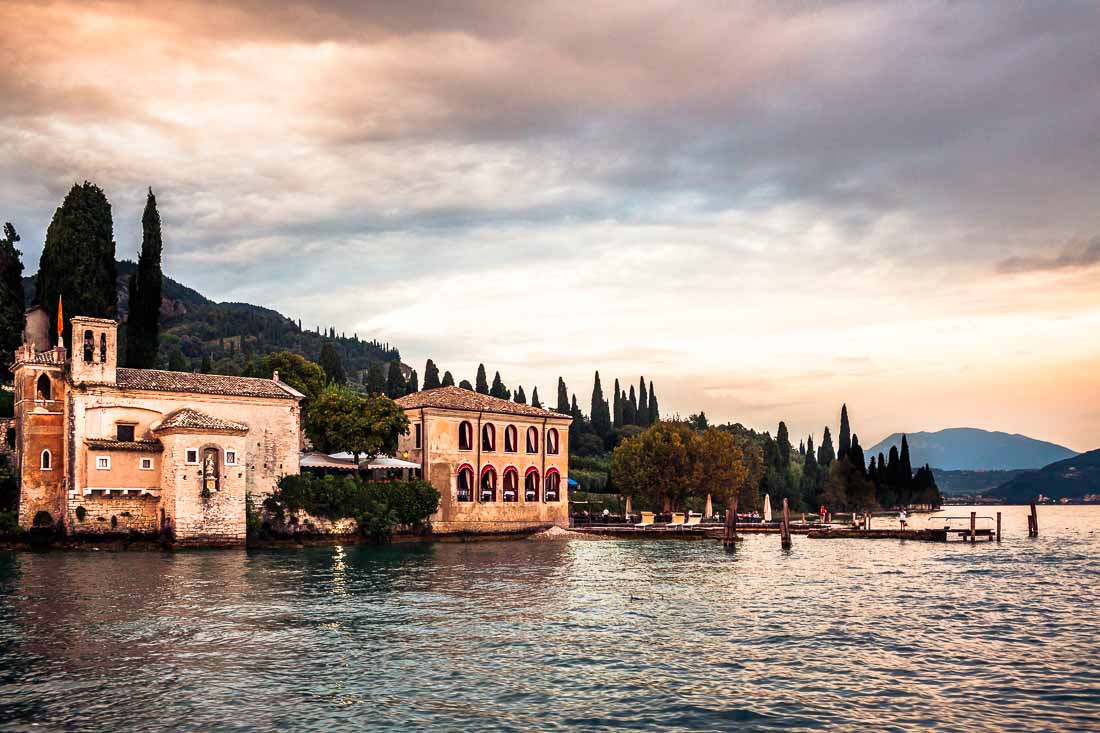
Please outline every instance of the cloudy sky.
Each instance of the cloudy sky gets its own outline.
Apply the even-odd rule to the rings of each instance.
[[[970,426],[1024,433],[1084,450],[1100,446],[1100,16],[1095,3],[623,2],[580,3],[404,2],[27,2],[0,0],[0,219],[16,223],[29,272],[35,270],[48,220],[73,181],[94,180],[112,199],[120,258],[137,252],[145,188],[155,188],[164,220],[167,273],[213,298],[267,304],[297,319],[389,341],[421,372],[426,357],[471,380],[478,361],[549,398],[560,373],[586,406],[595,368],[605,380],[653,378],[665,414],[695,412],[768,430],[784,418],[796,437],[835,423],[844,400],[865,446],[892,432]]]

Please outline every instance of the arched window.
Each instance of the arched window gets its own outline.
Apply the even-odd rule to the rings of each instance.
[[[525,501],[532,502],[537,502],[539,497],[539,476],[536,468],[532,467],[526,472],[525,479],[525,490],[524,488]]]
[[[465,465],[459,468],[457,479],[457,501],[462,502],[469,502],[473,501],[473,470],[469,465]]]
[[[473,449],[472,430],[472,424],[468,421],[462,421],[459,426],[459,433],[458,438],[459,446],[459,450],[469,451]]]
[[[211,493],[218,490],[219,486],[219,452],[217,448],[207,448],[203,450],[202,473],[202,492],[203,496],[207,496]]]
[[[545,481],[545,501],[550,502],[554,502],[559,501],[560,495],[560,476],[556,469],[549,469],[547,473]]]
[[[519,498],[519,491],[518,472],[515,467],[509,467],[505,469],[503,476],[502,496],[503,502],[517,502]]]
[[[42,451],[41,455],[40,464],[40,470],[52,470],[52,458],[51,453],[48,449]]]
[[[482,452],[495,452],[495,427],[490,423],[485,423],[482,428]]]
[[[526,452],[530,454],[535,454],[539,452],[539,435],[537,427],[532,426],[527,429],[526,434]]]
[[[45,401],[52,400],[51,395],[52,385],[50,378],[45,374],[41,374],[38,379],[36,385],[37,399]]]
[[[94,335],[90,329],[84,332],[83,339],[83,361],[90,364],[94,358]]]
[[[106,334],[102,333],[100,337],[100,363],[106,364],[107,360],[107,341]]]
[[[557,429],[552,428],[547,431],[546,442],[546,450],[547,454],[556,455],[559,451],[559,435]]]
[[[497,476],[495,469],[491,466],[485,466],[483,469],[480,484],[480,492],[479,497],[482,502],[496,502]]]
[[[517,452],[518,438],[518,431],[514,425],[509,425],[505,428],[504,435],[504,452],[513,453]]]

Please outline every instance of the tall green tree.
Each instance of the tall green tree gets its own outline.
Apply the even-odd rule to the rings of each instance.
[[[636,411],[636,423],[640,426],[645,427],[649,425],[649,418],[648,395],[644,378],[640,378],[637,404]]]
[[[489,392],[490,396],[507,400],[511,398],[511,392],[503,383],[499,371],[494,373],[494,379]]]
[[[860,470],[862,474],[867,475],[868,471],[863,450],[859,443],[857,434],[852,434],[851,447],[847,458]]]
[[[522,385],[517,387],[514,396],[514,401],[518,404],[527,404],[527,399]]]
[[[428,358],[425,366],[424,385],[424,390],[434,389],[443,386],[440,381],[440,377],[438,368],[432,359]]]
[[[190,372],[191,368],[190,363],[179,347],[177,345],[169,354],[167,367],[169,371],[186,372]]]
[[[607,401],[604,399],[599,372],[595,372],[594,382],[591,400],[591,410],[590,414],[593,429],[601,438],[606,436],[610,433],[611,427],[611,419]]]
[[[467,390],[472,392],[475,391],[474,387],[469,381],[464,379],[459,382],[458,386],[459,388]]]
[[[821,447],[818,448],[817,462],[822,469],[827,469],[836,458],[832,442],[829,426],[825,426]]]
[[[490,391],[484,364],[479,364],[476,376],[475,385],[475,390],[479,393],[488,395]]]
[[[371,362],[368,369],[364,386],[367,392],[372,395],[384,395],[386,386],[386,377],[381,362]]]
[[[446,371],[443,376],[441,383],[441,386],[446,387],[451,386],[455,386],[455,381],[453,376],[450,371]]]
[[[86,181],[72,186],[48,227],[37,276],[35,300],[49,315],[52,323],[56,322],[59,296],[63,301],[65,343],[71,347],[72,339],[70,317],[77,315],[106,318],[117,318],[117,272],[111,206],[101,189]]]
[[[408,433],[409,423],[404,411],[394,402],[383,395],[366,396],[337,385],[329,385],[318,397],[308,411],[305,430],[316,448],[327,453],[350,451],[357,460],[362,455],[372,458],[380,454],[395,454],[400,436]]]
[[[623,407],[621,395],[621,387],[617,377],[614,382],[614,391],[612,417],[612,426],[617,429],[623,427]]]
[[[648,420],[649,424],[656,424],[660,419],[660,415],[657,397],[656,397],[652,379],[649,383],[649,402],[648,406],[649,414]]]
[[[905,483],[909,483],[913,476],[913,472],[909,448],[907,440],[907,436],[903,433],[901,443],[901,449],[899,458],[900,462],[900,468],[901,478]]]
[[[418,376],[416,370],[411,370],[409,379],[407,380],[405,394],[412,394],[420,391],[418,380]]]
[[[407,384],[398,361],[394,361],[389,364],[387,374],[385,394],[391,399],[396,399],[404,395],[406,391]]]
[[[128,280],[129,310],[126,326],[126,365],[136,368],[150,368],[155,367],[159,345],[162,274],[161,264],[162,256],[161,223],[155,197],[150,187],[142,219],[143,237],[137,267]]]
[[[321,366],[292,351],[281,351],[266,355],[258,364],[245,372],[245,376],[261,377],[271,379],[277,371],[280,380],[305,396],[304,406],[308,408],[309,403],[318,396],[324,388],[326,381],[326,376]]]
[[[21,240],[11,222],[3,225],[3,238],[0,238],[0,379],[6,380],[9,376],[8,367],[13,358],[13,353],[21,344],[25,321],[24,299],[22,283],[23,266],[19,251],[14,245]]]
[[[329,342],[325,342],[322,346],[319,360],[329,382],[340,385],[346,384],[347,380],[345,371],[339,354],[334,345]]]
[[[851,449],[851,433],[846,404],[843,404],[841,414],[840,425],[839,442],[836,457],[839,460],[844,459],[848,454]]]
[[[638,418],[638,405],[637,398],[634,386],[631,385],[628,398],[624,403],[624,423],[628,424],[637,425],[639,421]]]
[[[784,421],[780,421],[778,427],[776,440],[779,460],[781,465],[784,470],[788,470],[790,463],[791,448],[788,431]]]
[[[565,382],[562,377],[559,376],[557,391],[557,403],[555,411],[562,414],[571,414],[569,398]]]

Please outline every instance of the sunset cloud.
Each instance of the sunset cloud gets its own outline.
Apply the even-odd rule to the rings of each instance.
[[[1086,366],[1100,367],[1100,348],[1079,335],[1100,322],[1097,282],[1100,178],[1100,15],[1092,3],[1035,4],[615,2],[582,8],[574,3],[513,3],[21,2],[0,2],[0,25],[9,29],[0,53],[0,215],[21,231],[27,270],[34,271],[49,218],[74,180],[94,179],[113,201],[120,257],[137,251],[145,188],[153,185],[162,208],[168,273],[214,298],[262,302],[303,320],[392,341],[417,369],[429,355],[461,378],[483,361],[512,384],[538,384],[547,396],[561,372],[585,404],[596,367],[605,379],[653,376],[664,407],[772,429],[781,417],[797,432],[819,431],[847,399],[865,443],[896,430],[968,425],[1032,433],[1082,449],[1100,445],[1100,425],[1071,395],[1096,384]],[[992,406],[980,384],[983,377],[1005,383],[1010,406]],[[1043,382],[1051,373],[1065,376],[1056,390]],[[1063,406],[1056,421],[1047,415],[1052,400]]]

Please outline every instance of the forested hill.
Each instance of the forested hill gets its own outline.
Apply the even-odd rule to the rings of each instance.
[[[907,438],[913,465],[927,464],[934,468],[946,470],[994,470],[1037,469],[1056,461],[1075,456],[1076,452],[1060,445],[1034,439],[1023,435],[969,428],[956,428],[930,432],[907,433]],[[891,446],[901,444],[901,433],[895,433],[866,451],[867,455],[888,454]]]
[[[1030,471],[1021,475],[990,492],[991,496],[999,497],[1010,503],[1027,503],[1037,498],[1040,494],[1053,499],[1078,499],[1090,495],[1100,495],[1100,448],[1048,465],[1037,471]]]
[[[372,362],[400,361],[399,351],[387,344],[359,339],[357,335],[346,336],[332,331],[301,330],[298,323],[271,309],[246,303],[214,302],[195,290],[165,276],[162,280],[161,333],[158,366],[192,369],[200,369],[205,356],[214,372],[232,374],[239,373],[251,358],[282,350],[294,351],[313,361],[318,361],[323,343],[329,342],[336,346],[349,377],[359,380]],[[135,263],[125,260],[117,262],[120,318],[125,319],[128,303],[128,277],[137,268]],[[34,296],[35,280],[34,276],[24,278],[24,294],[28,306]]]

